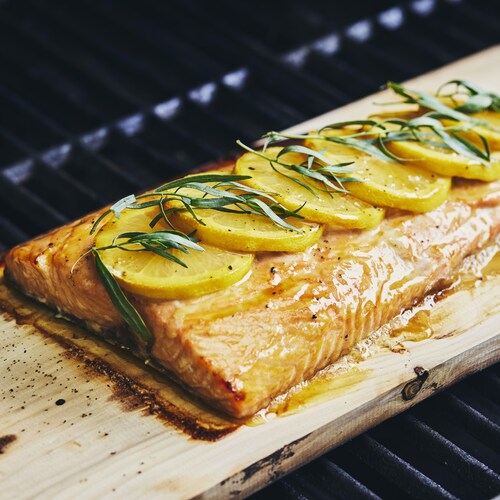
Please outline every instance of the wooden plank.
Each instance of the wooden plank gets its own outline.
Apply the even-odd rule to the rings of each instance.
[[[0,314],[0,447],[4,436],[5,451],[0,457],[0,498],[102,498],[119,496],[158,498],[187,498],[199,495],[214,498],[247,494],[275,478],[401,411],[468,374],[496,362],[500,357],[500,277],[494,276],[479,286],[451,295],[432,309],[431,318],[434,333],[431,338],[418,342],[400,342],[404,347],[399,353],[379,347],[388,339],[382,335],[370,348],[374,354],[356,363],[356,371],[366,375],[357,382],[327,391],[327,396],[296,413],[274,418],[261,425],[244,426],[213,444],[191,439],[158,418],[144,413],[144,406],[134,407],[129,398],[116,393],[116,384],[104,374],[97,375],[55,341],[28,325],[21,326]],[[450,78],[468,78],[488,88],[500,90],[500,47],[496,47],[414,80],[413,85],[429,89]],[[383,95],[375,95],[297,127],[302,131],[333,120],[364,116],[373,109],[372,101],[380,101]],[[412,400],[402,399],[402,391],[410,384],[418,384],[415,367],[421,367],[429,375]],[[344,359],[333,368],[340,370],[353,364]]]

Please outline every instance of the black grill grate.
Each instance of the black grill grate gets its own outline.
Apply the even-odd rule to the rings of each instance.
[[[0,250],[4,249],[99,207],[133,191],[146,188],[203,163],[215,160],[234,148],[234,139],[254,140],[265,131],[284,128],[371,93],[389,79],[401,81],[500,42],[500,14],[497,0],[437,0],[341,2],[326,0],[253,0],[250,5],[232,1],[172,0],[164,3],[153,0],[24,0],[0,2]],[[385,497],[444,498],[449,497],[486,498],[500,492],[498,453],[500,448],[499,411],[500,381],[498,367],[482,373],[322,457],[259,494],[256,498],[362,498]]]

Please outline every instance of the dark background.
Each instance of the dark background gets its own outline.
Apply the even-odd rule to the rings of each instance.
[[[251,142],[268,130],[280,130],[372,93],[388,80],[402,81],[500,42],[500,8],[497,0],[336,1],[332,0],[283,1],[191,0],[0,0],[0,251],[126,195],[218,158],[235,149],[235,138]],[[348,443],[258,494],[258,498],[451,498],[489,498],[500,492],[499,369],[494,367]]]

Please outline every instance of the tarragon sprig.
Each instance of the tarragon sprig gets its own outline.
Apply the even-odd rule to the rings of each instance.
[[[457,125],[445,126],[437,119],[431,113],[409,120],[404,120],[397,118],[388,119],[380,123],[386,126],[392,125],[400,128],[395,130],[392,128],[386,132],[382,139],[384,143],[395,141],[417,141],[432,147],[450,150],[473,160],[479,161],[486,166],[490,166],[491,157],[488,141],[479,133],[475,131],[473,125]],[[482,145],[482,148],[459,134],[465,131],[475,134]],[[404,161],[411,161],[411,159],[405,158]]]
[[[386,132],[385,127],[375,120],[353,120],[328,124],[320,129],[316,132],[304,134],[292,134],[273,131],[267,133],[263,135],[266,146],[278,142],[286,140],[321,140],[349,147],[383,160],[398,161],[399,159],[387,151],[383,143],[380,139],[382,132]],[[346,133],[342,135],[333,135],[328,133],[328,130],[342,130]],[[332,159],[326,159],[327,163],[332,163]],[[333,163],[332,166],[346,165]],[[309,151],[318,152],[308,148]]]
[[[165,184],[150,192],[137,196],[127,196],[116,203],[101,215],[94,224],[90,234],[92,234],[106,217],[112,213],[118,218],[124,209],[140,209],[158,207],[158,214],[150,221],[150,227],[154,228],[159,221],[163,220],[174,231],[168,217],[172,212],[181,211],[187,211],[199,224],[205,224],[196,214],[196,210],[203,209],[210,209],[227,213],[260,215],[269,219],[276,225],[284,229],[300,231],[285,220],[289,218],[303,218],[298,212],[289,210],[276,200],[273,194],[252,188],[240,182],[251,177],[229,174],[199,174],[179,179]]]
[[[142,210],[156,207],[158,211],[149,224],[153,230],[162,219],[169,229],[126,232],[117,235],[109,245],[101,247],[93,247],[91,250],[95,258],[97,273],[108,295],[121,316],[137,337],[139,345],[151,346],[154,338],[139,313],[123,292],[112,274],[103,263],[100,253],[110,249],[118,249],[131,252],[151,252],[185,267],[185,261],[170,252],[174,249],[186,254],[190,251],[204,251],[198,243],[194,233],[188,234],[174,229],[169,219],[171,213],[182,210],[189,212],[201,225],[205,223],[197,217],[197,209],[210,209],[229,213],[258,215],[266,217],[279,227],[289,230],[300,231],[284,219],[291,218],[302,218],[298,210],[292,211],[287,209],[276,200],[271,193],[250,188],[239,181],[245,180],[250,177],[226,174],[200,174],[179,179],[165,184],[150,192],[138,196],[130,195],[121,199],[100,215],[91,228],[92,235],[105,220],[112,215],[118,219],[125,210]]]
[[[197,222],[204,224],[196,215],[196,209],[210,209],[227,213],[259,215],[269,219],[280,228],[299,232],[301,231],[285,220],[289,218],[303,218],[298,212],[289,210],[276,200],[273,194],[247,186],[239,181],[248,179],[251,177],[228,174],[200,174],[170,182],[156,189],[152,194],[165,196],[172,201],[177,201],[177,205],[161,212],[152,222],[152,227],[162,218],[169,224],[168,217],[169,213],[182,210],[188,211]],[[186,189],[201,193],[194,196],[186,194]]]
[[[344,193],[348,192],[342,183],[358,181],[355,177],[346,177],[345,174],[353,172],[351,165],[355,162],[334,163],[322,153],[306,147],[302,145],[291,145],[283,147],[277,154],[272,156],[267,153],[267,146],[273,142],[282,140],[281,135],[275,132],[271,132],[265,136],[266,141],[263,147],[260,151],[252,148],[239,141],[236,143],[241,147],[247,151],[254,154],[267,161],[271,169],[284,176],[306,189],[314,195],[316,195],[318,190],[328,192],[334,191]],[[285,156],[289,153],[300,153],[304,159],[298,162],[285,161]],[[294,172],[300,174],[300,179],[286,172]],[[324,188],[318,187],[317,183],[322,184]],[[317,181],[312,185],[311,180]]]
[[[192,234],[188,235],[176,230],[162,230],[164,231],[142,232],[125,232],[118,235],[113,239],[112,244],[103,247],[95,248],[99,251],[111,249],[118,249],[130,252],[137,252],[148,251],[174,262],[184,267],[187,267],[185,263],[170,252],[172,250],[178,250],[186,254],[191,250],[204,251],[203,247],[197,244],[197,240]]]
[[[451,120],[459,121],[472,122],[478,124],[482,122],[471,117],[455,108],[449,108],[438,95],[435,96],[421,91],[409,88],[401,84],[390,81],[385,86],[390,89],[403,98],[403,103],[414,104],[425,110],[429,110],[439,115],[439,117],[453,119]]]
[[[136,337],[137,343],[140,347],[147,350],[151,348],[154,341],[154,337],[142,318],[139,313],[129,300],[116,281],[114,277],[103,262],[98,250],[94,248],[92,250],[95,260],[97,273],[110,299],[122,318]]]
[[[439,87],[436,94],[439,97],[447,97],[458,104],[454,110],[467,114],[477,113],[483,111],[487,111],[500,112],[500,95],[493,92],[487,91],[476,85],[466,80],[452,80]],[[448,90],[451,86],[452,90]]]
[[[465,80],[452,80],[439,87],[435,95],[431,95],[427,93],[408,88],[398,83],[392,82],[387,82],[387,88],[391,89],[397,94],[404,98],[403,103],[416,104],[423,110],[427,110],[427,114],[431,113],[437,118],[446,118],[480,126],[499,131],[492,124],[471,115],[485,110],[500,112],[500,96],[493,92],[487,91],[472,83]],[[444,98],[448,98],[454,104],[454,108],[447,105]]]
[[[332,123],[323,127],[316,132],[305,134],[291,134],[275,132],[269,132],[263,136],[267,145],[285,140],[319,140],[346,146],[385,161],[412,161],[407,158],[400,158],[389,150],[386,145],[391,142],[398,141],[416,141],[438,148],[450,150],[489,166],[491,159],[488,141],[475,128],[480,123],[464,114],[448,107],[437,98],[421,92],[410,90],[398,84],[389,81],[388,86],[405,97],[405,102],[415,104],[431,110],[415,118],[407,119],[394,117],[383,120],[376,120],[372,119],[347,121]],[[461,132],[467,132],[475,135],[482,147],[465,137]],[[450,125],[440,122],[443,117],[455,123]],[[328,132],[342,130],[342,134]]]

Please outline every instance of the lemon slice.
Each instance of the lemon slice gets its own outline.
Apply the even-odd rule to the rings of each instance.
[[[302,207],[299,214],[312,221],[336,225],[348,228],[373,228],[380,223],[384,215],[384,210],[372,206],[347,194],[333,192],[329,193],[324,191],[325,187],[312,180],[306,180],[313,187],[315,195],[288,177],[304,181],[300,174],[275,165],[276,171],[271,168],[268,161],[252,153],[246,153],[236,162],[234,173],[238,175],[248,175],[252,177],[242,182],[256,189],[273,192],[276,199],[291,211]],[[280,158],[285,162],[300,164],[304,161],[305,155],[294,153],[287,153]],[[274,159],[282,148],[275,147],[266,149],[266,154]]]
[[[178,299],[194,297],[210,293],[227,287],[243,278],[251,268],[254,255],[224,250],[200,243],[205,251],[192,250],[187,254],[177,250],[171,250],[172,254],[182,260],[189,267],[185,268],[174,262],[148,251],[140,252],[130,252],[119,249],[109,249],[99,251],[102,261],[124,289],[133,293],[153,298]],[[124,211],[119,219],[114,219],[103,226],[96,236],[95,244],[98,248],[108,246],[119,233],[138,231],[150,232],[149,223],[158,212],[156,208],[151,209],[131,210]],[[154,230],[163,230],[168,229],[159,222]]]
[[[500,113],[492,111],[482,111],[471,115],[472,117],[481,121],[487,122],[491,127],[482,126],[478,126],[475,131],[484,137],[489,143],[489,147],[493,150],[500,150]],[[476,137],[475,134],[471,134]]]
[[[407,159],[408,163],[415,167],[420,167],[440,175],[447,176],[453,176],[486,181],[492,181],[500,179],[500,151],[493,151],[491,154],[492,161],[486,164],[474,159],[468,158],[460,155],[450,150],[432,146],[416,141],[393,141],[387,143],[387,147],[391,152],[400,157]]]
[[[360,199],[375,205],[419,212],[425,212],[433,210],[446,200],[451,186],[451,180],[413,165],[403,165],[396,162],[384,161],[362,152],[346,146],[323,140],[306,140],[306,145],[312,149],[324,151],[326,156],[332,157],[332,161],[342,162],[355,161],[353,177],[359,178],[362,182],[353,182],[346,185],[352,195]]]
[[[461,136],[482,147],[483,145],[478,135],[479,134],[486,139],[491,150],[496,151],[500,150],[500,113],[492,111],[483,111],[469,115],[478,120],[488,123],[491,127],[480,125],[474,127],[473,131],[468,131],[458,132]],[[462,124],[464,122],[458,122],[450,120],[442,120],[443,123],[448,126],[454,126]]]
[[[186,232],[196,231],[197,236],[201,241],[227,249],[249,252],[264,251],[273,251],[296,252],[302,251],[315,244],[322,235],[322,225],[293,220],[292,225],[301,232],[279,228],[268,219],[262,216],[233,214],[218,212],[211,210],[198,210],[197,215],[204,224],[200,224],[186,212],[177,212],[171,215],[170,219],[175,226]]]
[[[187,233],[196,231],[196,235],[202,242],[227,249],[247,252],[266,251],[276,251],[295,252],[302,251],[316,243],[321,236],[323,227],[316,223],[310,223],[297,218],[289,218],[285,221],[298,230],[279,227],[268,218],[261,215],[228,213],[211,209],[196,209],[196,215],[201,223],[196,220],[190,213],[184,210],[170,213],[169,220],[177,227]],[[194,197],[202,197],[202,192],[189,188],[182,188],[176,191],[179,194]],[[180,201],[169,201],[164,205],[168,208],[181,207]],[[233,205],[226,208],[237,208]],[[218,171],[210,173],[222,173]]]
[[[482,163],[481,161],[465,157],[451,150],[414,141],[392,141],[386,143],[387,148],[398,157],[407,159],[406,166],[419,167],[443,176],[454,177],[460,177],[485,181],[492,181],[500,179],[500,133],[487,127],[477,126],[474,131],[484,136],[488,141],[491,151],[492,161],[487,164]],[[484,111],[470,116],[489,122],[494,127],[500,129],[500,113]],[[460,135],[482,148],[484,147],[477,134],[470,131],[460,131]],[[415,118],[415,113],[397,113],[393,116],[405,119]],[[447,126],[459,126],[461,122],[443,119],[443,124]],[[390,114],[381,114],[370,117],[376,120],[390,119]]]

